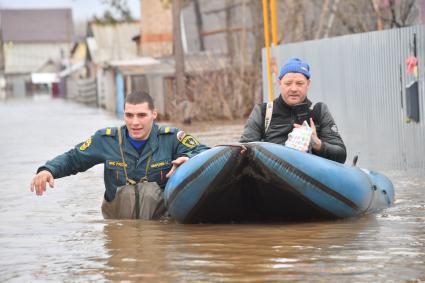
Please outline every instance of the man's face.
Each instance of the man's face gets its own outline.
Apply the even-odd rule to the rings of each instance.
[[[133,104],[125,103],[124,112],[124,117],[125,123],[129,133],[130,137],[136,140],[144,140],[148,139],[150,133],[152,128],[153,122],[157,116],[157,112],[154,110],[150,110],[147,102],[139,104]]]
[[[292,106],[300,103],[304,101],[306,97],[309,88],[310,82],[303,74],[299,73],[288,73],[280,80],[279,84],[282,98],[288,105]]]

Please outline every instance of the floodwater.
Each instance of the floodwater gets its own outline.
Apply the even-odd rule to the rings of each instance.
[[[425,282],[425,182],[422,176],[401,172],[385,172],[394,182],[397,200],[394,206],[377,214],[349,220],[307,223],[273,224],[183,225],[168,221],[102,220],[100,209],[103,193],[102,166],[97,166],[79,175],[55,180],[55,187],[40,198],[30,191],[30,181],[37,167],[49,159],[86,139],[99,128],[119,125],[119,121],[104,111],[86,107],[62,100],[40,96],[31,99],[0,101],[0,155],[1,159],[0,174],[1,193],[0,200],[0,282],[62,281],[71,282],[105,281],[150,282],[356,282]],[[207,123],[200,127],[192,125],[189,131],[210,146],[237,140],[244,126],[240,123],[223,125]]]

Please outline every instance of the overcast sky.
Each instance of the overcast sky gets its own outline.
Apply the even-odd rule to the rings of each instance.
[[[108,7],[107,5],[103,4],[101,0],[0,0],[0,9],[35,8],[72,8],[72,10],[74,21],[85,20],[92,17],[94,15],[102,16],[104,12]],[[126,0],[129,6],[133,17],[137,19],[140,17],[140,0]]]

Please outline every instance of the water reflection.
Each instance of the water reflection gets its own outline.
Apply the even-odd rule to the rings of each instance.
[[[148,221],[136,221],[129,220],[125,221],[111,221],[104,227],[105,241],[105,248],[109,255],[107,262],[108,269],[105,272],[105,276],[110,280],[126,280],[159,279],[166,268],[167,261],[166,253],[164,247],[167,243],[162,243],[165,231],[161,231],[163,225]]]
[[[146,221],[130,221],[110,222],[104,227],[105,239],[105,247],[110,256],[107,262],[108,268],[105,272],[105,277],[113,281],[142,279],[174,281],[178,280],[189,281],[211,281],[220,278],[220,281],[263,281],[284,279],[295,280],[303,280],[320,275],[337,279],[373,271],[375,267],[369,264],[370,261],[385,258],[385,251],[376,252],[370,251],[364,238],[376,233],[380,229],[375,217],[365,217],[361,219],[332,222],[276,225],[181,225],[173,223],[161,223]],[[368,251],[363,255],[362,250]],[[367,245],[362,247],[362,243]]]

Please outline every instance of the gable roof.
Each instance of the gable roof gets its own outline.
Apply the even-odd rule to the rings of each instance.
[[[73,31],[72,10],[70,9],[10,9],[0,10],[0,28],[2,31],[2,38],[4,42],[38,43],[51,42],[71,42],[73,38]]]

